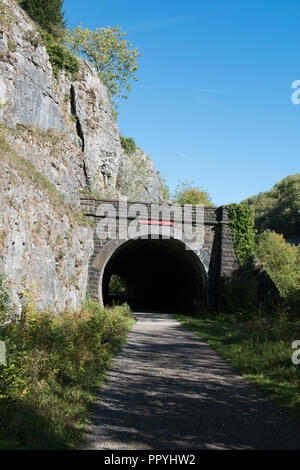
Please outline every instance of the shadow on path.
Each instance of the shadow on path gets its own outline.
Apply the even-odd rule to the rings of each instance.
[[[84,448],[105,450],[116,449],[124,450],[151,449],[187,449],[191,450],[212,449],[300,449],[300,427],[287,415],[254,387],[239,375],[204,342],[198,337],[184,328],[175,320],[164,314],[136,314],[137,322],[128,337],[128,341],[120,354],[116,357],[108,376],[106,385],[101,392],[100,401],[95,405],[91,419],[91,428],[85,439]]]

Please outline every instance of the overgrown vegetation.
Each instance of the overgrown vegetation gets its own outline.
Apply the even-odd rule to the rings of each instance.
[[[63,4],[63,0],[24,0],[21,2],[23,7],[31,18],[44,30],[47,31],[56,37],[62,37],[65,31],[66,23],[64,19],[64,13],[62,10]]]
[[[121,30],[120,26],[96,28],[93,32],[81,26],[68,30],[64,19],[63,0],[24,0],[21,4],[28,14],[39,26],[41,35],[49,56],[55,77],[58,76],[59,71],[64,70],[70,73],[73,80],[75,80],[79,69],[79,65],[76,55],[84,58],[93,64],[108,90],[112,104],[116,107],[116,99],[126,98],[131,90],[131,80],[137,80],[136,72],[138,68],[137,59],[140,55],[139,51],[126,38],[126,33]],[[113,116],[117,117],[116,109],[113,109]],[[37,43],[35,38],[33,43]]]
[[[72,80],[76,80],[77,74],[79,70],[79,64],[77,59],[75,55],[71,53],[69,49],[48,32],[41,30],[40,33],[43,39],[52,67],[54,76],[57,78],[60,71],[64,70],[72,76]]]
[[[208,317],[176,315],[175,317],[186,327],[193,331],[215,349],[222,357],[228,361],[242,374],[257,385],[280,405],[286,407],[300,422],[300,368],[292,363],[291,356],[294,351],[291,346],[293,341],[300,338],[300,322],[290,321],[284,316],[274,314],[271,318],[253,316],[246,321],[241,321],[234,315],[221,315],[214,317]]]
[[[120,26],[96,28],[94,32],[88,29],[78,25],[78,27],[68,32],[65,38],[65,42],[75,53],[81,55],[93,64],[107,87],[111,98],[127,98],[128,94],[131,90],[131,80],[137,80],[136,73],[138,67],[136,59],[140,56],[137,48],[134,49],[131,43],[125,39],[126,33],[122,32]]]
[[[123,150],[124,148],[125,153],[129,155],[133,154],[136,150],[136,144],[133,138],[131,137],[125,138],[127,137],[121,136],[120,135],[120,140]]]
[[[298,246],[293,245],[286,242],[282,234],[278,234],[269,230],[267,230],[257,236],[257,242],[256,251],[259,258],[264,267],[267,271],[281,293],[291,307],[293,316],[298,312],[300,312],[300,245]]]
[[[189,204],[198,205],[196,204],[202,205],[200,204],[211,206],[212,204],[211,198],[208,192],[202,188],[198,187],[195,182],[191,182],[186,180],[184,181],[179,180],[176,188],[174,193],[173,202],[179,204]]]
[[[4,323],[10,319],[12,313],[13,307],[9,290],[8,285],[9,282],[7,276],[3,274],[0,274],[0,325]]]
[[[259,308],[260,299],[258,293],[258,282],[254,272],[254,263],[253,265],[255,246],[255,237],[256,235],[254,217],[254,211],[248,206],[244,204],[231,204],[227,206],[231,229],[233,234],[235,249],[241,268],[237,276],[229,279],[224,279],[224,311],[229,312],[237,312],[238,318],[247,318],[252,311]]]
[[[7,365],[0,365],[0,449],[70,449],[77,446],[82,430],[86,428],[88,411],[103,380],[105,371],[110,363],[111,358],[119,349],[134,321],[128,305],[111,309],[105,309],[89,300],[80,312],[67,312],[62,316],[56,316],[49,312],[38,312],[30,295],[27,291],[27,300],[20,322],[0,327],[0,339],[6,342]]]
[[[300,174],[296,173],[295,175],[291,175],[276,183],[270,191],[260,193],[256,196],[251,197],[243,201],[255,210],[255,219],[256,227],[260,233],[268,229],[284,235],[285,239],[296,239],[299,243],[300,239]]]
[[[245,268],[252,264],[255,246],[255,232],[254,211],[248,206],[244,204],[228,204],[228,211],[230,222],[230,226],[233,233],[235,248],[241,266]]]
[[[66,32],[66,23],[64,20],[64,13],[62,10],[63,0],[28,0],[22,2],[22,6],[33,20],[39,25],[39,33],[47,50],[52,67],[54,76],[58,77],[59,72],[63,70],[71,75],[72,80],[76,79],[79,68],[78,59],[63,42]],[[28,31],[24,37],[35,47],[40,44],[40,38],[32,31]]]

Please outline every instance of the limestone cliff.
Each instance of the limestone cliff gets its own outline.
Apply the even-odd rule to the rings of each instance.
[[[93,251],[93,229],[77,210],[73,209],[65,203],[62,196],[55,187],[48,182],[47,178],[37,171],[34,164],[17,154],[2,136],[0,142],[1,155],[0,162],[0,273],[5,273],[10,280],[10,285],[13,295],[13,301],[19,314],[25,299],[22,292],[29,289],[37,294],[37,303],[42,308],[49,307],[60,313],[67,308],[78,309],[86,296],[88,260]]]
[[[92,230],[85,221],[80,220],[79,195],[81,191],[96,193],[103,197],[115,198],[120,194],[126,194],[129,198],[158,201],[161,197],[159,181],[151,159],[138,150],[132,158],[124,153],[120,141],[118,128],[114,118],[106,87],[101,82],[95,70],[88,62],[80,60],[80,69],[75,82],[68,74],[61,72],[56,79],[45,47],[36,26],[14,0],[0,0],[0,189],[1,214],[0,221],[0,271],[9,275],[15,299],[20,308],[22,302],[21,293],[24,282],[38,282],[40,297],[40,305],[63,311],[66,306],[77,308],[85,298],[88,260],[93,248]],[[61,194],[64,200],[58,198]]]
[[[40,157],[34,161],[39,165],[39,170],[43,172],[69,200],[75,202],[79,190],[90,190],[104,195],[117,196],[116,182],[122,160],[127,160],[120,142],[118,128],[113,115],[106,87],[101,82],[95,70],[88,62],[81,60],[79,73],[75,82],[66,73],[60,73],[58,79],[54,78],[50,61],[45,47],[35,25],[21,8],[12,0],[0,0],[0,120],[10,128],[20,124],[33,126],[44,131],[53,130],[61,134],[56,136],[57,146],[50,151],[49,144],[45,152],[32,140],[19,138],[17,142],[13,142],[25,158],[31,159],[32,151]],[[156,172],[154,170],[153,188],[150,192],[154,200],[158,200],[161,196]],[[70,167],[71,173],[67,181],[65,173]],[[148,159],[150,172],[153,168],[152,161]],[[83,158],[78,158],[81,152]]]
[[[161,188],[157,172],[151,159],[141,150],[137,148],[136,151],[131,154],[125,154],[121,159],[116,183],[118,192],[122,195],[126,195],[129,200],[137,200],[150,202],[159,200],[161,197]]]

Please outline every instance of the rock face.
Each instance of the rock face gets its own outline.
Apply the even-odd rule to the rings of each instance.
[[[14,129],[3,129],[3,134],[7,140],[18,154],[33,163],[35,168],[49,180],[65,198],[66,202],[74,206],[78,206],[79,202],[78,195],[80,190],[85,190],[87,186],[86,181],[84,165],[84,156],[82,150],[71,139],[69,134],[59,132],[54,130],[43,131],[35,126],[21,124],[17,124]]]
[[[154,201],[159,201],[161,198],[161,189],[159,179],[152,160],[140,149],[136,149],[134,153],[128,155],[125,154],[120,163],[117,179],[117,188],[121,195],[127,196],[129,200],[137,201],[138,200],[149,202]]]
[[[15,155],[7,152],[1,154],[0,167],[0,236],[0,272],[7,274],[10,280],[10,286],[13,293],[13,300],[19,313],[25,300],[23,293],[27,290],[37,294],[37,304],[42,308],[49,307],[60,313],[67,308],[78,309],[84,300],[86,295],[88,260],[93,250],[93,230],[88,224],[84,225],[70,208],[64,205],[63,201],[58,192],[47,186],[47,180],[37,180],[39,174],[34,172],[34,168],[22,164],[22,160],[18,160]]]
[[[61,140],[71,141],[70,154],[66,158],[73,167],[72,182],[74,190],[90,190],[104,196],[108,195],[116,197],[123,188],[116,188],[116,182],[122,160],[127,160],[120,143],[118,128],[113,115],[106,87],[101,82],[95,70],[88,62],[81,60],[79,73],[75,82],[66,73],[60,73],[58,80],[54,78],[50,61],[45,47],[35,25],[13,0],[0,0],[0,120],[10,127],[22,124],[33,126],[45,131],[51,129],[61,133]],[[58,182],[58,189],[75,202],[75,198],[70,196],[70,182],[64,187],[65,178],[55,178],[52,169],[49,173],[49,163],[46,158],[41,168],[46,174],[52,173],[50,178],[54,185]],[[152,178],[153,187],[149,189],[149,180],[146,184],[155,201],[161,197],[156,171]],[[78,167],[75,171],[72,155],[74,147],[83,154],[81,161],[77,160]],[[30,158],[30,151],[25,145],[22,154]],[[154,169],[152,161],[148,158],[150,172]],[[137,197],[142,198],[145,192],[143,188],[141,194]],[[83,175],[85,180],[83,185]]]
[[[87,61],[80,60],[80,69],[75,82],[64,72],[56,79],[45,47],[35,25],[14,0],[0,0],[0,120],[2,129],[0,133],[0,200],[1,206],[0,229],[0,273],[4,272],[9,276],[15,301],[21,309],[24,282],[36,282],[39,290],[39,305],[44,309],[47,305],[61,313],[66,307],[78,308],[85,298],[88,260],[93,248],[93,230],[75,217],[80,205],[79,191],[91,192],[100,196],[114,198],[125,193],[129,198],[157,201],[162,197],[158,177],[151,159],[139,150],[132,156],[127,156],[121,146],[118,128],[114,118],[106,87],[101,82],[94,68]],[[58,193],[64,196],[64,200],[57,204]],[[72,211],[65,204],[71,205]]]

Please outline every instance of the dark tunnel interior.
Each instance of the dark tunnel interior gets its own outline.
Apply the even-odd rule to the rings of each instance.
[[[185,245],[181,241],[170,239],[140,239],[128,241],[115,251],[105,267],[102,284],[104,305],[117,304],[127,302],[134,311],[150,311],[170,313],[193,313],[206,307],[206,275],[201,262],[194,252],[185,249]],[[119,276],[126,286],[125,292],[120,296],[112,295],[109,290],[109,285],[112,275]]]

